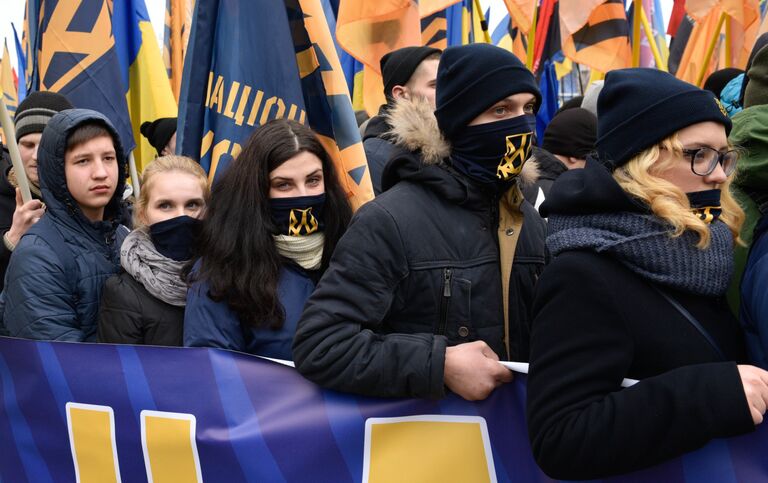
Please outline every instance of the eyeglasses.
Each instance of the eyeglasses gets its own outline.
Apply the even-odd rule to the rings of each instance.
[[[689,156],[691,160],[691,170],[696,174],[700,176],[706,176],[710,174],[715,170],[718,163],[721,165],[726,176],[730,176],[736,168],[739,157],[738,151],[734,150],[730,150],[726,152],[720,152],[712,148],[706,147],[701,147],[696,149],[683,149],[682,151],[685,156]]]

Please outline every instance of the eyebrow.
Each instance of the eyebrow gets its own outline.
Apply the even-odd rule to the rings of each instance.
[[[154,201],[154,204],[163,203],[174,203],[174,200],[161,198]],[[187,199],[184,203],[187,203],[192,201],[203,202],[203,198],[198,197],[196,198]]]
[[[702,148],[704,147],[716,150],[717,151],[725,151],[733,149],[727,144],[717,148],[705,142],[695,142],[688,146],[683,146],[684,149],[689,149]]]
[[[91,151],[83,151],[81,152],[75,151],[71,153],[71,156],[77,158],[88,157],[92,157],[95,155],[108,156],[106,155],[116,156],[116,152],[113,150],[109,151],[106,151],[98,153],[95,153]]]

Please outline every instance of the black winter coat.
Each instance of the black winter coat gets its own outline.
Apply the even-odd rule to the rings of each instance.
[[[533,147],[533,155],[537,162],[539,170],[539,176],[536,182],[523,190],[524,198],[535,206],[539,206],[546,198],[549,194],[552,185],[559,176],[568,170],[566,166],[557,158],[552,154],[540,147]]]
[[[98,327],[98,341],[105,343],[157,345],[162,346],[181,346],[183,341],[183,324],[185,307],[171,305],[155,297],[139,282],[124,271],[106,281],[100,307]]]
[[[509,297],[509,335],[513,359],[527,358],[529,315],[534,283],[544,266],[544,223],[530,204],[523,201],[517,214],[522,224],[522,233],[507,232],[518,237],[507,295],[503,294],[497,231],[499,203],[478,190],[463,177],[442,165],[425,165],[418,155],[403,150],[389,162],[384,178],[385,192],[359,209],[337,247],[328,268],[306,306],[294,340],[293,353],[297,369],[308,378],[325,387],[368,395],[383,396],[440,397],[444,394],[443,373],[446,346],[483,339],[503,359],[507,358],[504,342],[505,329],[503,296]]]
[[[383,107],[377,116],[372,117],[368,122],[363,139],[363,143],[372,183],[374,193],[377,197],[382,191],[382,176],[387,163],[396,150],[393,141],[387,138],[386,134],[391,128],[385,117],[386,112]]]
[[[609,255],[587,251],[567,251],[557,256],[545,270],[536,288],[531,345],[531,364],[528,385],[528,427],[534,455],[545,473],[557,479],[593,479],[640,469],[703,446],[708,440],[745,433],[754,428],[736,364],[746,358],[743,336],[724,299],[684,293],[667,288],[662,289],[688,310],[709,333],[729,360],[724,362],[705,338],[651,284]],[[634,204],[601,166],[591,168],[568,172],[556,181],[542,210],[548,215],[565,211],[589,213],[606,206],[631,209]],[[619,387],[623,378],[641,379],[637,385],[623,390]]]

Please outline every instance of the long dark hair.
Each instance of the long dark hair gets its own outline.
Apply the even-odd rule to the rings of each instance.
[[[207,281],[209,285],[209,297],[216,302],[224,301],[237,314],[243,326],[281,328],[285,317],[277,292],[280,268],[284,261],[277,252],[272,236],[278,232],[271,218],[269,199],[270,182],[269,173],[289,159],[302,152],[312,153],[321,159],[326,197],[323,211],[325,240],[321,265],[321,271],[326,269],[335,246],[346,229],[352,214],[346,195],[339,182],[333,162],[313,132],[307,127],[295,121],[278,119],[269,122],[254,131],[236,160],[229,165],[226,172],[213,186],[195,256],[200,262],[198,269],[188,277],[188,282]]]

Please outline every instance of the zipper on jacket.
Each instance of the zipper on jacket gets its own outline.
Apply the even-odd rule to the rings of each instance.
[[[438,331],[438,335],[444,335],[446,331],[448,312],[448,306],[451,293],[452,269],[448,268],[443,270],[443,292],[440,307],[440,323]]]

